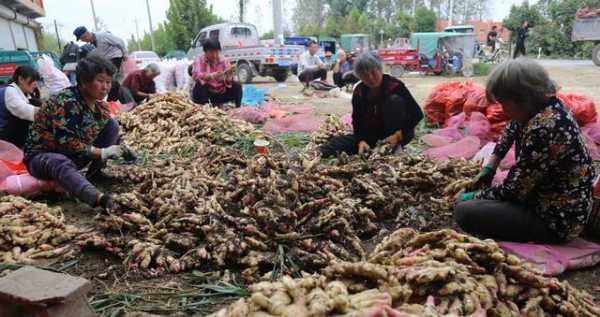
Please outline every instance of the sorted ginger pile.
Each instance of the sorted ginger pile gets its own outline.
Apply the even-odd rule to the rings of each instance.
[[[75,250],[70,242],[83,233],[79,228],[65,223],[64,216],[60,208],[51,208],[44,204],[32,202],[24,198],[13,196],[2,196],[0,200],[0,262],[8,264],[20,263],[29,265],[39,259],[60,257],[70,254]]]
[[[520,262],[516,257],[504,253],[494,241],[482,240],[450,230],[418,234],[414,230],[405,228],[396,231],[379,244],[366,262],[336,262],[323,269],[321,274],[308,275],[295,279],[286,276],[274,282],[260,282],[249,287],[251,295],[209,316],[211,317],[256,316],[273,316],[400,316],[404,317],[435,316],[519,317],[524,316],[600,316],[600,308],[594,304],[590,295],[554,278],[548,278]]]
[[[112,247],[121,251],[128,267],[151,275],[201,268],[221,269],[238,268],[246,280],[251,281],[272,269],[286,274],[302,270],[317,271],[331,261],[360,261],[367,257],[361,241],[378,233],[386,222],[392,223],[397,214],[409,209],[415,214],[429,210],[437,211],[420,229],[445,227],[451,220],[451,199],[476,172],[477,168],[465,160],[441,163],[414,156],[386,156],[377,151],[368,158],[341,156],[337,165],[321,165],[318,157],[291,159],[282,155],[246,157],[235,149],[200,143],[198,154],[194,159],[154,160],[149,166],[128,168],[119,171],[137,185],[129,192],[115,196],[116,212],[111,215],[98,215],[97,222],[108,235],[125,233],[130,243]],[[401,217],[401,224],[411,217]]]
[[[229,117],[224,111],[214,107],[197,105],[175,94],[167,94],[156,97],[137,107],[131,112],[121,113],[119,120],[123,133],[123,140],[137,150],[148,149],[154,154],[165,153],[180,153],[188,148],[194,148],[197,142],[201,140],[208,143],[225,145],[234,143],[236,139],[247,135],[256,131],[253,126],[244,121],[234,119]]]

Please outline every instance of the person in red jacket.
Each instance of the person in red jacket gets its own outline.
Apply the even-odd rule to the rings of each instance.
[[[152,95],[156,93],[156,89],[155,85],[154,80],[160,73],[160,68],[155,64],[148,64],[145,68],[140,70],[134,71],[127,76],[122,85],[129,89],[136,103],[138,104],[152,97]]]

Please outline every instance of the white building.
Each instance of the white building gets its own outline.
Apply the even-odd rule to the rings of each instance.
[[[41,34],[41,25],[33,19],[43,17],[45,13],[42,0],[0,0],[0,49],[8,50],[25,49],[32,51],[38,51],[38,39]]]

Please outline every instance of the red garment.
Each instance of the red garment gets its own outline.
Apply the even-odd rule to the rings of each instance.
[[[192,73],[192,78],[197,81],[202,85],[208,85],[209,91],[215,94],[223,94],[227,89],[232,87],[232,80],[227,80],[223,77],[222,79],[218,80],[213,78],[207,81],[205,79],[207,75],[217,72],[224,72],[228,68],[230,64],[227,58],[219,57],[217,63],[212,64],[206,59],[205,55],[199,55],[195,60],[193,64]]]
[[[140,92],[148,94],[152,94],[156,92],[155,84],[153,80],[145,75],[145,70],[137,70],[132,72],[127,76],[122,85],[128,88],[131,92],[136,102],[139,102],[145,99],[145,97],[139,95],[139,91]]]

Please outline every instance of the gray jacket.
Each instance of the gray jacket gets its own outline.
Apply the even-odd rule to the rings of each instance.
[[[125,43],[123,40],[109,32],[99,32],[93,33],[95,36],[95,43],[92,43],[97,47],[93,52],[94,54],[110,59],[117,58],[121,58],[127,54],[127,48]]]

